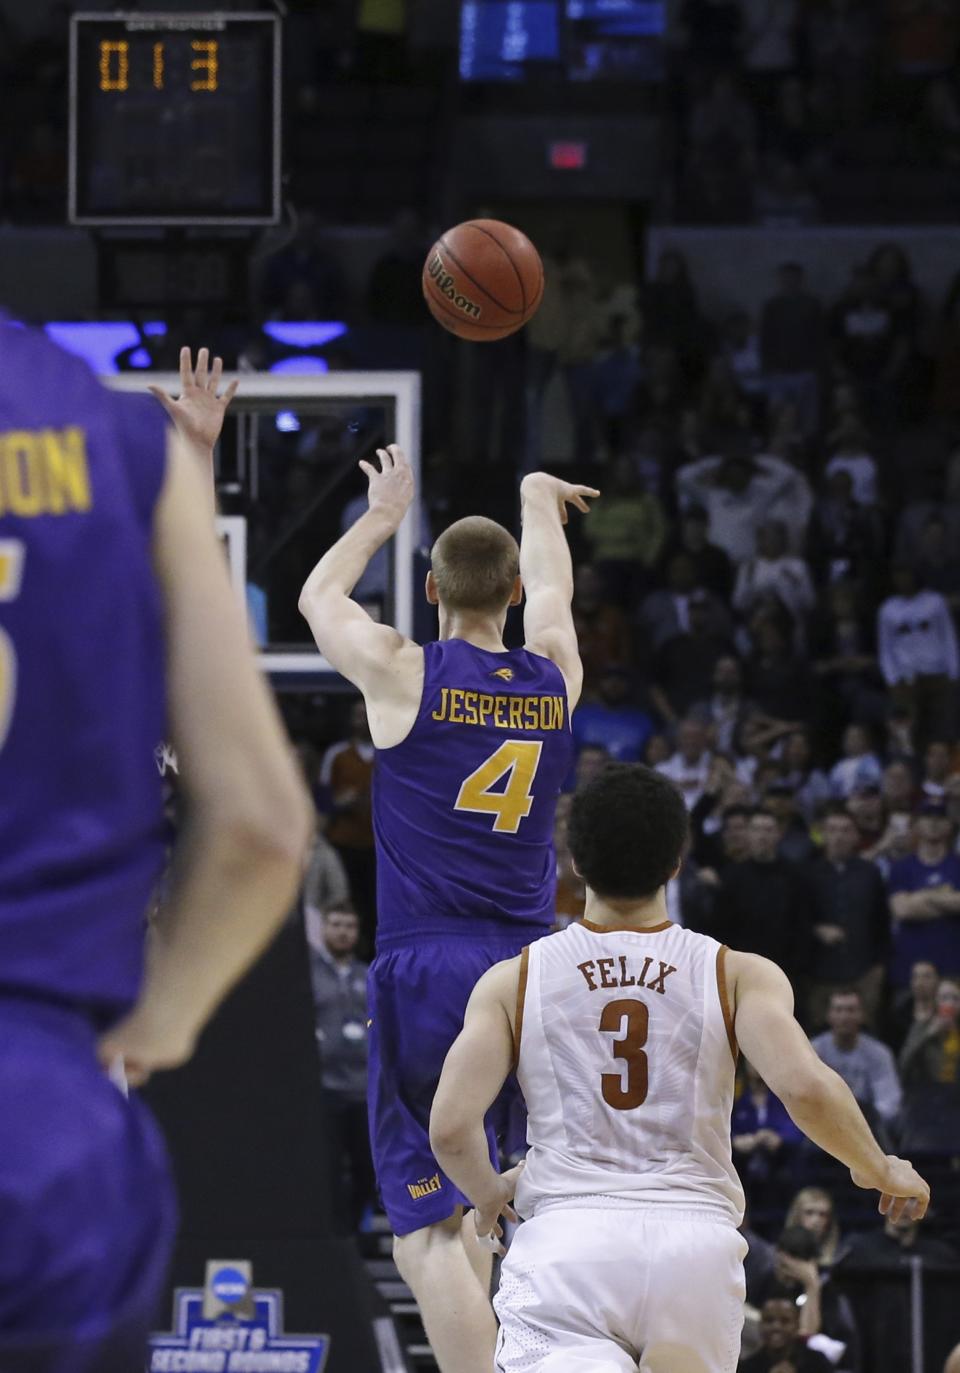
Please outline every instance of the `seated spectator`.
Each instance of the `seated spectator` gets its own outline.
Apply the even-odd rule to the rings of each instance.
[[[575,765],[573,791],[586,785],[604,769],[612,760],[604,747],[600,745],[586,744],[580,748]]]
[[[849,724],[844,732],[842,745],[843,757],[831,770],[830,780],[835,796],[846,799],[857,786],[874,785],[879,788],[882,775],[882,766],[879,758],[874,750],[872,734],[867,726],[860,724]]]
[[[830,996],[827,1011],[829,1030],[816,1036],[811,1042],[819,1057],[845,1080],[881,1143],[888,1147],[901,1105],[902,1092],[895,1061],[889,1047],[862,1030],[864,1015],[860,994],[855,988],[833,990]]]
[[[875,274],[866,264],[853,267],[848,285],[831,310],[831,329],[836,357],[856,387],[867,413],[875,415],[889,397],[890,391],[902,377],[910,355],[910,337],[903,332],[902,320],[895,307],[885,297]]]
[[[808,970],[811,948],[811,923],[809,890],[801,873],[792,865],[779,858],[780,827],[775,816],[765,809],[756,809],[751,817],[749,829],[750,855],[747,860],[734,866],[725,874],[716,901],[715,937],[737,949],[762,955],[777,963],[797,988]]]
[[[927,746],[924,757],[924,770],[921,782],[921,790],[923,799],[946,802],[947,784],[954,772],[952,744],[945,740],[931,740]]]
[[[845,1261],[850,1267],[902,1271],[904,1260],[917,1255],[926,1262],[950,1264],[957,1263],[960,1256],[951,1245],[933,1236],[916,1220],[906,1215],[896,1220],[888,1216],[884,1220],[882,1227],[853,1237]],[[903,1368],[908,1367],[908,1356],[905,1350]],[[906,1331],[909,1327],[909,1320],[902,1322]]]
[[[731,1121],[732,1144],[735,1164],[749,1196],[751,1208],[765,1212],[782,1204],[786,1188],[791,1187],[796,1153],[804,1137],[778,1098],[772,1093],[751,1064],[744,1061],[744,1088],[734,1105]]]
[[[602,747],[610,759],[622,762],[638,761],[642,757],[645,744],[654,732],[654,721],[650,714],[633,703],[628,673],[621,667],[611,664],[600,677],[597,700],[582,703],[573,715],[573,734],[578,747],[589,745]]]
[[[421,272],[424,257],[429,244],[417,212],[408,208],[399,211],[393,223],[390,245],[374,264],[366,289],[366,312],[369,319],[378,324],[401,326],[419,326],[424,324]]]
[[[876,849],[887,837],[887,817],[879,785],[873,780],[856,781],[852,790],[846,801],[846,808],[853,817],[858,830],[858,846],[860,855],[868,859],[874,859]]]
[[[740,564],[733,596],[733,607],[742,613],[748,613],[759,596],[770,593],[776,596],[795,620],[800,621],[814,607],[815,595],[809,570],[804,560],[789,553],[785,528],[782,522],[772,520],[762,523],[756,532],[757,553]]]
[[[704,629],[715,634],[728,633],[730,625],[729,613],[717,599],[696,586],[694,565],[686,554],[679,553],[671,557],[666,569],[666,585],[661,589],[649,593],[641,604],[638,621],[642,633],[653,652],[658,652],[673,636],[690,631],[692,600],[697,595],[708,616]]]
[[[895,1052],[899,1054],[909,1034],[918,1025],[924,1028],[930,1025],[935,1015],[939,982],[939,972],[934,964],[923,959],[911,967],[909,986],[900,990],[895,996],[888,1019],[885,1038]]]
[[[724,550],[732,561],[738,564],[756,552],[756,531],[779,501],[800,501],[804,499],[805,479],[790,464],[772,456],[752,457],[742,438],[738,437],[727,442],[723,455],[704,458],[680,467],[676,473],[676,489],[681,505],[696,504],[708,512],[710,541]]]
[[[938,512],[929,516],[921,529],[911,561],[918,584],[942,595],[954,614],[960,607],[960,558],[943,514]]]
[[[875,507],[878,499],[876,461],[867,450],[868,442],[868,433],[859,422],[847,417],[832,434],[833,453],[826,464],[825,473],[827,480],[839,471],[847,472],[851,480],[853,500],[860,506]]]
[[[321,773],[321,783],[328,789],[332,803],[332,812],[326,833],[329,841],[337,851],[348,876],[353,905],[360,920],[362,953],[372,952],[376,922],[375,866],[371,809],[371,793],[374,757],[365,703],[358,698],[350,708],[350,736],[326,750]]]
[[[939,983],[934,1014],[926,1023],[914,1021],[900,1052],[899,1064],[904,1090],[904,1104],[900,1147],[907,1151],[953,1153],[960,1138],[960,982],[945,977]]]
[[[815,1261],[820,1269],[832,1267],[846,1252],[845,1246],[841,1246],[840,1231],[833,1199],[829,1192],[820,1187],[803,1187],[793,1198],[787,1211],[784,1228],[800,1226],[812,1235],[816,1244]]]
[[[802,729],[794,729],[783,737],[780,750],[780,759],[784,779],[794,790],[798,807],[809,825],[823,805],[831,798],[832,792],[827,774],[814,765],[813,751],[808,732]]]
[[[593,563],[604,579],[608,597],[620,605],[631,608],[649,584],[652,570],[659,558],[667,532],[667,522],[661,502],[655,494],[640,485],[632,459],[621,455],[615,462],[610,477],[604,481],[604,491],[591,512],[592,519],[584,525],[584,536],[590,545]]]
[[[647,767],[655,768],[668,761],[673,755],[672,743],[664,733],[655,733],[650,738],[644,751],[643,761]]]
[[[743,695],[742,669],[738,658],[734,654],[726,653],[716,659],[713,669],[711,683],[712,689],[709,695],[694,702],[693,711],[705,721],[710,731],[713,747],[723,753],[731,753],[742,725],[748,716],[754,713],[753,705]]]
[[[583,691],[587,700],[596,692],[602,673],[612,664],[628,669],[633,657],[632,632],[623,611],[606,599],[602,576],[591,564],[581,564],[575,571],[572,613],[578,637],[579,649],[584,674]]]
[[[319,946],[322,941],[321,932],[322,914],[325,910],[335,908],[342,909],[349,904],[349,882],[340,856],[323,832],[323,818],[318,824],[302,890],[302,899],[308,940]]]
[[[732,644],[730,639],[719,630],[720,619],[719,608],[705,590],[697,589],[691,593],[687,608],[687,627],[665,639],[655,657],[653,665],[654,685],[651,689],[651,697],[663,719],[672,724],[691,711],[710,689],[718,662],[729,660]]]
[[[857,504],[853,494],[853,481],[849,472],[842,468],[828,474],[815,502],[808,531],[807,556],[819,578],[831,582],[846,579],[863,580],[874,572],[873,561],[881,551],[883,543],[883,526],[877,509]]]
[[[778,850],[779,857],[790,863],[805,863],[812,859],[817,851],[799,807],[794,787],[778,773],[762,788],[762,805],[777,818],[781,834]]]
[[[907,985],[911,969],[917,962],[928,961],[936,965],[942,977],[960,975],[960,858],[951,850],[952,824],[942,803],[927,801],[921,805],[914,829],[915,852],[892,866],[889,881],[894,926],[890,981],[895,988]]]
[[[881,781],[881,795],[889,811],[911,812],[918,799],[916,784],[912,768],[905,759],[893,758],[884,769]]]
[[[847,1299],[840,1294],[832,1280],[829,1266],[821,1267],[818,1262],[819,1240],[815,1231],[799,1224],[787,1224],[777,1240],[774,1259],[774,1273],[763,1292],[764,1298],[785,1297],[792,1300],[799,1312],[800,1335],[807,1340],[807,1348],[823,1355],[833,1365],[838,1364],[845,1373],[860,1373],[860,1339],[855,1317]]]
[[[657,764],[657,771],[668,777],[677,785],[684,797],[688,810],[692,809],[703,794],[710,771],[712,755],[708,747],[706,728],[698,718],[688,717],[679,723],[676,734],[677,749],[667,760]]]
[[[722,877],[731,865],[744,861],[750,855],[749,822],[754,809],[743,801],[724,805],[721,798],[723,794],[715,780],[716,765],[721,762],[729,769],[727,762],[715,754],[706,791],[691,812],[691,824],[694,857],[700,866],[698,875],[702,881],[706,872],[712,875],[706,879],[710,885],[718,886]]]
[[[785,1373],[789,1369],[791,1373],[832,1373],[833,1365],[825,1356],[809,1348],[800,1334],[800,1313],[795,1301],[787,1297],[772,1297],[764,1301],[761,1312],[761,1349],[740,1364],[741,1373]]]
[[[880,607],[878,614],[878,650],[881,670],[895,702],[911,711],[921,744],[932,738],[950,738],[954,732],[954,696],[960,672],[960,657],[956,633],[948,605],[940,593],[919,588],[913,568],[902,564],[893,566],[893,593]]]
[[[554,844],[556,855],[556,872],[557,878],[555,903],[556,927],[561,928],[583,917],[585,905],[585,886],[583,880],[575,870],[568,843],[569,814],[573,798],[572,793],[566,792],[558,798],[554,828]]]
[[[724,602],[728,601],[732,590],[734,573],[729,557],[721,548],[708,541],[708,516],[700,506],[691,506],[681,514],[678,536],[668,544],[665,555],[667,563],[677,553],[681,552],[687,555],[693,563],[695,585],[710,592]]]
[[[875,865],[857,856],[858,832],[853,818],[842,806],[833,806],[823,825],[824,853],[812,863],[807,874],[815,902],[814,949],[807,1014],[809,1026],[819,1030],[826,1022],[826,1011],[835,990],[853,986],[859,994],[866,1022],[872,1029],[877,1026],[891,940],[891,918],[884,882]]]
[[[801,722],[808,718],[811,708],[811,686],[805,663],[794,651],[789,637],[780,620],[761,612],[757,626],[755,646],[746,663],[745,672],[748,693],[761,714],[779,721]]]
[[[316,1014],[315,1029],[321,1060],[321,1077],[329,1144],[327,1155],[330,1199],[337,1233],[352,1234],[377,1197],[368,1133],[367,1100],[368,1027],[366,978],[368,967],[356,957],[360,928],[358,918],[349,906],[335,906],[323,912],[320,940],[310,943],[310,964]],[[349,1188],[344,1188],[344,1161],[349,1162]]]

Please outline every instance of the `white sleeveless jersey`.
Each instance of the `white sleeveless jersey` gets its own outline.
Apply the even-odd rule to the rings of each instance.
[[[710,1209],[738,1226],[743,1216],[744,1195],[732,1161],[730,1122],[733,1103],[736,1047],[723,977],[724,948],[716,940],[669,923],[646,930],[607,930],[581,923],[535,942],[524,952],[517,1011],[518,1075],[528,1111],[528,1156],[515,1201],[525,1219],[547,1204],[651,1204]]]

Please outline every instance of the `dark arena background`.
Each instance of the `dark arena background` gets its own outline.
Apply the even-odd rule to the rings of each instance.
[[[180,347],[209,347],[241,381],[217,450],[218,519],[230,568],[316,805],[316,838],[300,898],[278,940],[218,1013],[192,1062],[145,1089],[171,1147],[181,1199],[181,1231],[151,1368],[212,1367],[173,1358],[175,1288],[244,1322],[254,1292],[282,1291],[285,1330],[326,1336],[318,1363],[269,1363],[337,1373],[436,1369],[410,1293],[394,1268],[365,1138],[365,971],[376,929],[370,742],[361,702],[317,653],[296,601],[311,566],[365,508],[359,459],[396,440],[414,465],[418,497],[398,537],[370,565],[354,595],[372,613],[423,643],[438,631],[421,589],[433,538],[457,517],[480,511],[518,530],[520,478],[538,467],[602,489],[592,514],[570,522],[585,693],[572,724],[579,754],[568,791],[613,758],[658,766],[681,787],[691,812],[691,852],[668,893],[672,919],[780,962],[816,1051],[846,1078],[884,1148],[910,1158],[933,1186],[924,1224],[885,1222],[841,1168],[804,1139],[746,1063],[739,1068],[732,1146],[748,1199],[745,1359],[763,1349],[759,1311],[774,1288],[802,1305],[816,1283],[822,1308],[814,1345],[838,1373],[944,1373],[960,1324],[960,0],[282,0],[210,10],[183,1],[128,7],[0,0],[0,302],[85,359],[113,387],[174,389]],[[420,289],[425,253],[447,227],[475,217],[507,220],[538,245],[547,282],[541,307],[524,329],[496,343],[461,342],[431,320]],[[583,891],[566,849],[566,798],[557,817],[557,925],[583,915]],[[355,911],[335,948],[329,914]],[[177,825],[177,774],[167,768],[171,825]]]

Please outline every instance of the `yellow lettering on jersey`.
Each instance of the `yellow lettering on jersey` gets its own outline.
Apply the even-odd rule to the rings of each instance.
[[[495,697],[494,724],[496,728],[507,728],[507,719],[505,714],[507,703],[507,698],[499,695]]]
[[[450,723],[462,724],[465,723],[461,708],[464,694],[463,689],[451,688],[449,695],[449,710],[448,719]]]
[[[37,431],[19,430],[0,434],[0,514],[8,513],[25,519],[47,514],[59,515],[90,510],[92,503],[84,431],[75,425],[58,431],[50,429]]]
[[[483,726],[487,724],[488,718],[493,712],[494,699],[492,695],[481,693],[479,697],[479,707],[480,725]]]
[[[512,696],[508,698],[509,700],[509,728],[512,730],[519,730],[523,728],[522,721],[522,698],[518,696]]]
[[[539,702],[536,698],[528,697],[524,699],[524,728],[528,730],[536,730],[540,728]]]
[[[432,719],[439,721],[446,720],[449,689],[444,686],[441,690],[441,700],[439,708],[432,713]]]
[[[464,693],[465,724],[476,726],[479,721],[477,704],[478,700],[478,692],[467,689]]]

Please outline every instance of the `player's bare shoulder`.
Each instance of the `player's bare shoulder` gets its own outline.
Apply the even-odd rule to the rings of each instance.
[[[364,693],[373,744],[380,749],[395,747],[405,739],[415,725],[421,706],[425,674],[425,657],[423,647],[396,632],[397,643],[393,652],[384,657],[382,670],[372,673],[364,685]]]

